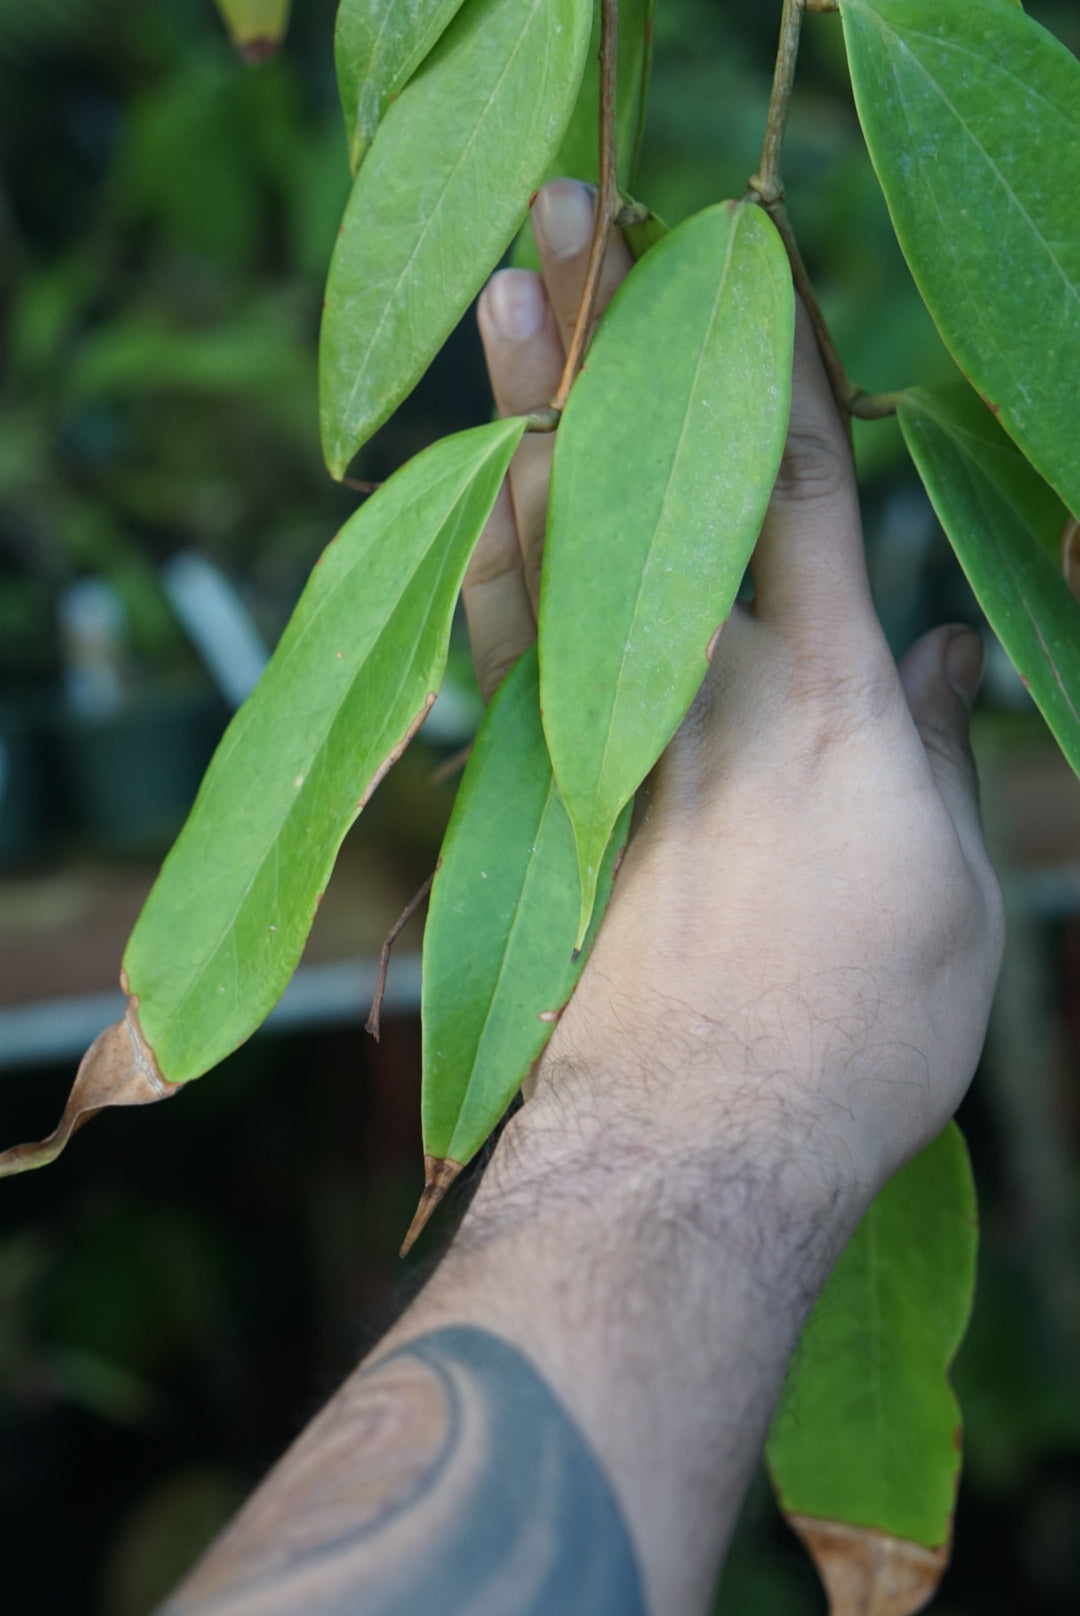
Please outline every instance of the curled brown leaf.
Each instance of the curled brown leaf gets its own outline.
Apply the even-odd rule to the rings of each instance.
[[[16,1146],[0,1153],[0,1178],[48,1164],[59,1155],[75,1132],[96,1113],[109,1107],[149,1104],[173,1095],[181,1085],[168,1082],[159,1070],[154,1053],[144,1037],[137,1017],[138,997],[131,994],[122,1020],[106,1028],[91,1045],[81,1061],[60,1122],[55,1130],[42,1141]]]

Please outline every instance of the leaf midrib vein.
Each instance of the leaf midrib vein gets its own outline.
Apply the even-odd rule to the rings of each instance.
[[[408,277],[415,259],[433,227],[449,191],[488,118],[504,80],[517,59],[527,34],[531,31],[537,12],[542,8],[543,0],[534,0],[528,16],[524,21],[517,40],[476,120],[472,131],[458,158],[449,172],[438,196],[391,291],[385,296],[382,312],[358,366],[352,387],[349,392],[344,413],[351,414],[370,357],[403,284]]]
[[[614,726],[614,715],[618,704],[627,658],[639,613],[646,580],[652,566],[655,535],[661,526],[669,501],[703,367],[706,361],[710,339],[727,285],[736,238],[742,219],[742,213],[736,215],[729,233],[722,269],[687,396],[687,401],[653,528],[653,534],[638,583],[609,708],[609,718],[599,767],[597,771],[594,802],[603,780]],[[595,813],[592,824],[595,830]]]
[[[891,37],[925,79],[931,89],[949,110],[973,147],[981,156],[1055,268],[1073,302],[1080,308],[1080,288],[1073,281],[1005,175],[937,79],[907,42],[906,34],[925,40],[939,46],[949,46],[951,42],[911,29],[903,35],[891,26],[871,7],[864,14],[869,15],[882,33]],[[901,83],[893,69],[893,75],[904,105]],[[909,132],[914,134],[905,105],[904,114]],[[935,204],[942,219],[941,211],[935,195]],[[919,164],[923,172],[927,172],[927,165]],[[964,47],[956,45],[954,49],[963,51]],[[927,180],[928,188],[933,196],[933,189]]]
[[[505,972],[514,939],[521,917],[524,897],[534,876],[538,861],[535,854],[528,862],[515,898],[512,919],[508,929],[499,967],[488,1001],[483,1022],[476,1038],[474,1057],[463,1093],[448,1148],[448,1154],[452,1155],[458,1129],[472,1090],[481,1052]],[[554,775],[549,781],[543,805],[537,820],[534,845],[539,847],[556,791]]]
[[[200,983],[213,966],[214,961],[234,930],[237,919],[272,852],[276,853],[281,839],[298,808],[308,800],[302,787],[286,810],[283,817],[262,850],[227,922],[222,926],[218,940],[188,977],[183,996],[176,1005],[171,1020],[181,1017]],[[318,743],[311,751],[311,761],[305,774],[305,785],[348,696],[354,688],[373,652],[387,631],[385,627],[372,642],[367,654],[322,729]],[[392,699],[383,710],[392,710],[417,663],[417,647],[414,641],[413,651],[405,665]],[[423,553],[414,569],[410,572],[394,602],[390,615],[397,609],[434,547],[434,540]],[[454,546],[447,544],[432,595],[435,596]],[[444,528],[468,491],[467,486],[457,497],[440,529]],[[384,721],[380,734],[385,735],[387,726]]]

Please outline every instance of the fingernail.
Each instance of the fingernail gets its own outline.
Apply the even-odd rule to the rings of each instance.
[[[592,191],[577,181],[552,182],[541,190],[532,212],[534,235],[538,233],[547,252],[554,257],[564,259],[575,256],[584,250],[591,238],[594,218],[594,203]]]
[[[487,309],[499,336],[508,341],[518,342],[528,339],[538,331],[544,320],[546,308],[544,293],[538,276],[527,270],[508,269],[497,273],[489,283],[486,293]]]
[[[963,701],[968,711],[972,711],[979,686],[983,661],[983,647],[979,635],[971,629],[964,629],[957,632],[948,643],[945,653],[945,671],[950,684]]]

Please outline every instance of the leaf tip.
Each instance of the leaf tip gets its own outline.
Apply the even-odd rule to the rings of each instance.
[[[463,1164],[448,1158],[439,1158],[424,1154],[425,1184],[417,1208],[401,1246],[399,1256],[405,1257],[423,1231],[431,1216],[463,1169]]]
[[[787,1519],[811,1556],[829,1598],[829,1616],[912,1616],[932,1599],[949,1559],[949,1544],[934,1549],[874,1529],[792,1513]]]
[[[90,1118],[108,1107],[148,1104],[169,1097],[182,1085],[165,1080],[138,1021],[138,997],[130,994],[123,1019],[107,1027],[90,1045],[80,1064],[57,1129],[40,1142],[16,1146],[0,1153],[0,1178],[48,1164],[60,1154],[74,1133]],[[126,990],[127,980],[125,973],[121,976]]]

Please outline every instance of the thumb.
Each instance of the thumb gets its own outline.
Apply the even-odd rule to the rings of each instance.
[[[900,663],[898,671],[907,702],[940,794],[964,841],[973,834],[982,843],[977,774],[969,743],[969,723],[982,669],[983,651],[977,632],[956,624],[932,630],[915,643]]]

